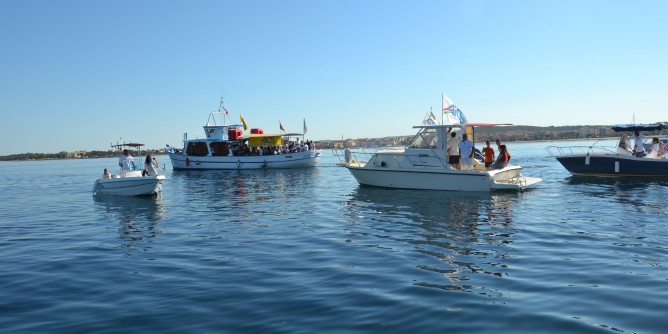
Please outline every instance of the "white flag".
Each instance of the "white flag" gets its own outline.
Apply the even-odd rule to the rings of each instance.
[[[466,126],[468,121],[463,113],[452,100],[450,100],[447,96],[443,95],[443,113],[444,119],[443,123],[446,124],[448,123],[452,125],[461,125]]]

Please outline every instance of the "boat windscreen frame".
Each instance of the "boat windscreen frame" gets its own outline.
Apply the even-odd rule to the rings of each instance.
[[[430,149],[435,148],[438,138],[438,134],[436,128],[427,127],[423,127],[408,143],[405,148],[408,149]],[[418,145],[413,144],[418,142],[419,141]]]

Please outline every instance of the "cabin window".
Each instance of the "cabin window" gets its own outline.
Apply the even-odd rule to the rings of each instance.
[[[208,150],[207,146],[205,142],[189,142],[186,150],[186,154],[192,156],[207,156],[208,154]]]
[[[229,148],[227,143],[223,142],[212,142],[211,144],[210,142],[211,154],[214,156],[227,156],[229,153]]]

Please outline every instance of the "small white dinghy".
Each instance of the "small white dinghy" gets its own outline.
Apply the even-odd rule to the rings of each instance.
[[[125,160],[125,164],[121,166],[121,171],[117,174],[112,175],[108,173],[106,168],[103,177],[95,181],[93,189],[93,195],[104,195],[135,196],[148,196],[160,193],[162,192],[162,184],[166,178],[165,176],[160,174],[154,175],[148,175],[142,176],[143,171],[136,168],[133,160]],[[126,143],[122,144],[112,145],[122,151],[124,147],[131,147],[139,149],[144,144],[132,143]]]

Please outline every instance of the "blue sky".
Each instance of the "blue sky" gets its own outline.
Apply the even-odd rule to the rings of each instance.
[[[278,132],[279,119],[290,133],[301,131],[303,118],[308,126],[307,139],[317,140],[408,135],[429,109],[440,110],[442,92],[451,97],[472,122],[498,122],[537,126],[629,123],[635,114],[636,122],[668,121],[666,94],[668,86],[668,1],[350,1],[346,0],[318,1],[77,1],[1,0],[0,5],[0,115],[0,154],[108,149],[111,142],[120,140],[142,142],[153,148],[179,144],[184,132],[199,138],[210,111],[217,109],[221,95],[235,122],[241,113],[251,127],[261,127],[267,132]]]

